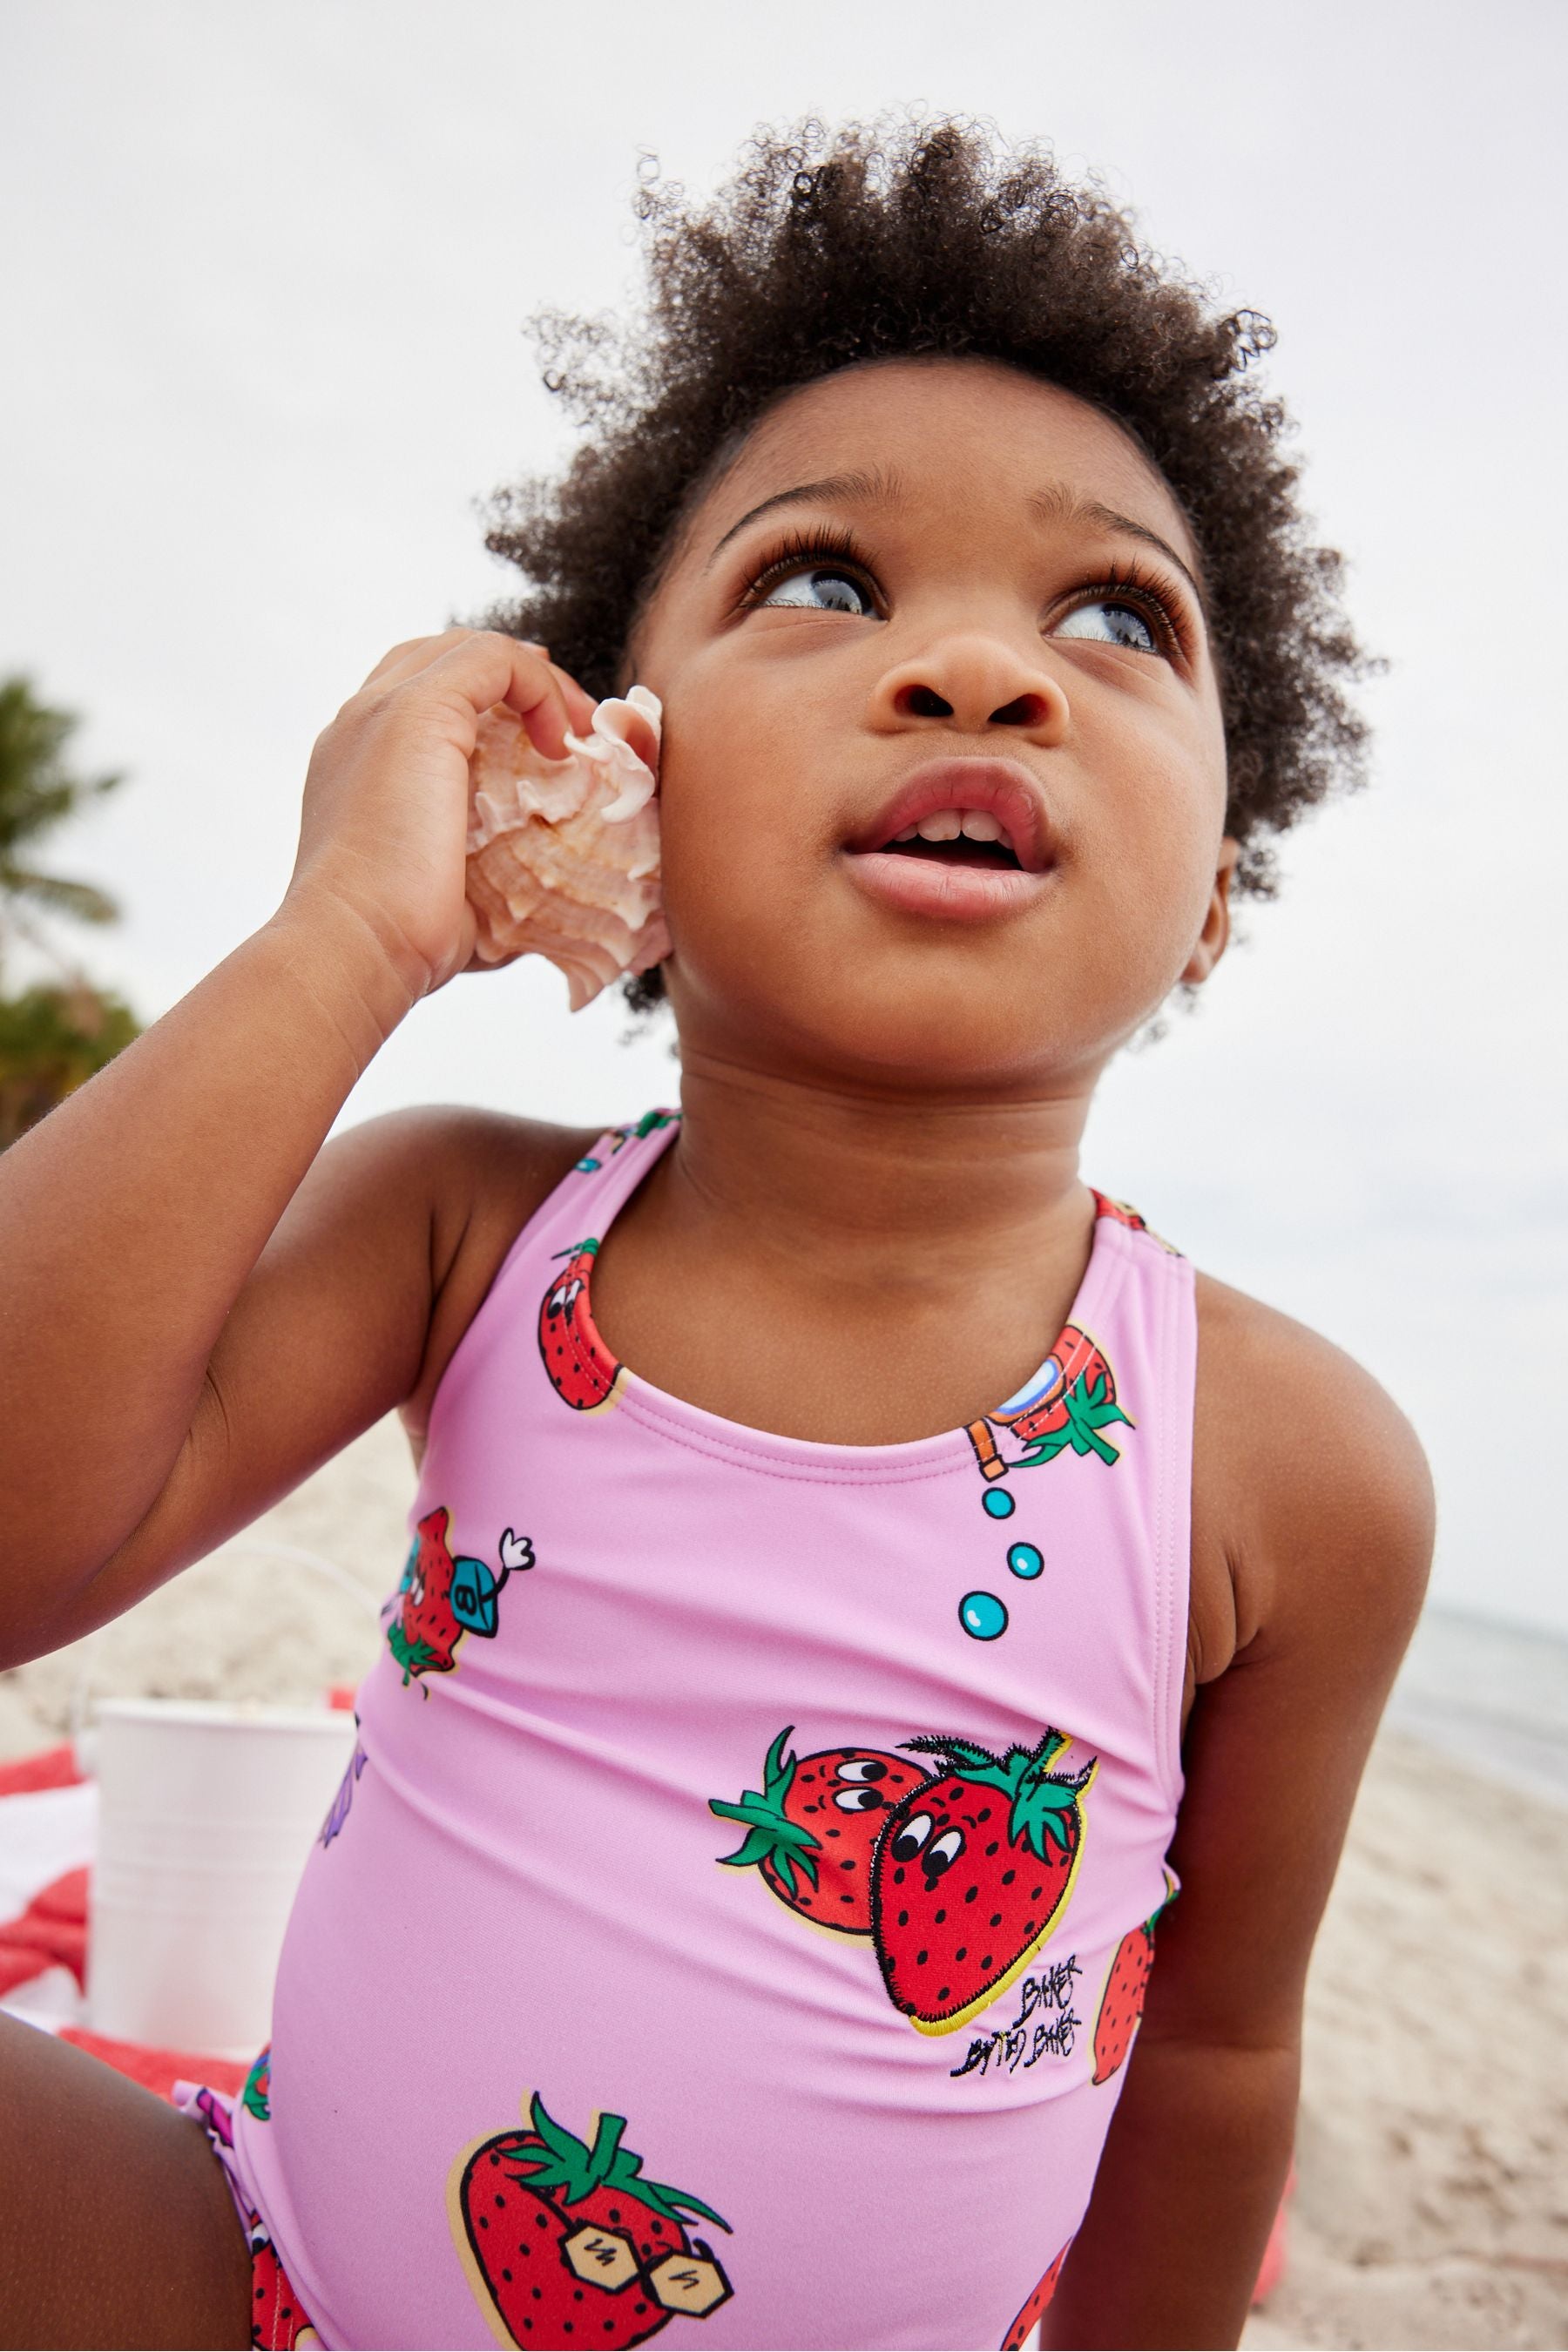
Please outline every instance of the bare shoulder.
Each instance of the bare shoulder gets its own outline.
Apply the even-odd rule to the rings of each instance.
[[[1404,1414],[1366,1370],[1319,1334],[1218,1283],[1200,1277],[1194,1481],[1193,1621],[1202,1645],[1195,1700],[1183,1744],[1184,1792],[1170,1860],[1183,1888],[1152,1981],[1142,2038],[1229,2050],[1296,2048],[1308,1958],[1337,1865],[1365,1760],[1426,1591],[1432,1547],[1433,1494],[1423,1451]]]
[[[1374,1378],[1343,1350],[1302,1323],[1202,1274],[1197,1277],[1198,1365],[1194,1474],[1194,1545],[1225,1556],[1235,1601],[1235,1650],[1279,1638],[1309,1616],[1322,1624],[1352,1608],[1362,1641],[1402,1651],[1425,1591],[1431,1555],[1434,1507],[1430,1474],[1423,1449],[1406,1416]]]
[[[418,1454],[427,1423],[430,1402],[458,1342],[479,1309],[515,1236],[605,1129],[601,1128],[571,1128],[471,1107],[438,1106],[393,1115],[405,1124],[399,1141],[416,1140],[427,1153],[432,1261],[432,1303],[427,1339],[417,1381],[398,1410]]]

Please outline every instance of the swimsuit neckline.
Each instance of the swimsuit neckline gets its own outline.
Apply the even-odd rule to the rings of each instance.
[[[881,1445],[843,1444],[798,1438],[731,1421],[660,1389],[612,1354],[600,1335],[592,1309],[591,1281],[594,1261],[615,1218],[677,1135],[680,1122],[679,1113],[645,1135],[630,1135],[622,1149],[637,1156],[630,1179],[574,1264],[584,1286],[575,1309],[578,1333],[599,1366],[611,1402],[706,1451],[761,1463],[787,1475],[822,1472],[853,1483],[931,1475],[963,1466],[973,1474],[991,1422],[1008,1423],[1045,1404],[1070,1381],[1085,1352],[1084,1337],[1104,1322],[1127,1261],[1131,1218],[1097,1191],[1089,1254],[1062,1329],[1031,1378],[978,1421],[908,1441]]]

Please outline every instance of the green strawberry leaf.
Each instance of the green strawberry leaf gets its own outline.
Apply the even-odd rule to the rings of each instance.
[[[999,1790],[1012,1799],[1008,1835],[1015,1845],[1026,1845],[1042,1861],[1049,1858],[1047,1848],[1052,1841],[1066,1853],[1070,1843],[1060,1818],[1070,1813],[1095,1769],[1093,1761],[1075,1775],[1050,1775],[1044,1769],[1068,1744],[1065,1734],[1048,1727],[1033,1751],[1014,1745],[1000,1759],[971,1740],[923,1736],[900,1743],[903,1748],[940,1758],[946,1771],[973,1783]]]
[[[764,1762],[763,1790],[745,1790],[739,1803],[710,1799],[709,1807],[718,1817],[737,1822],[749,1830],[747,1837],[734,1853],[718,1859],[740,1868],[771,1862],[794,1898],[795,1887],[792,1865],[798,1866],[811,1886],[817,1885],[817,1867],[810,1856],[820,1848],[820,1841],[802,1825],[790,1820],[783,1808],[793,1781],[798,1759],[784,1749],[795,1727],[786,1725],[772,1744]]]
[[[729,2232],[730,2225],[706,2203],[669,2186],[642,2178],[642,2158],[621,2145],[626,2118],[605,2111],[598,2116],[591,2149],[551,2118],[538,2093],[534,2095],[530,2110],[531,2124],[549,2153],[538,2160],[533,2150],[517,2145],[510,2152],[511,2160],[527,2162],[529,2170],[520,2176],[534,2188],[560,2188],[566,2206],[580,2203],[600,2187],[625,2191],[667,2219],[680,2223],[683,2210],[700,2215]]]
[[[403,1670],[403,1683],[405,1687],[413,1675],[428,1670],[440,1664],[437,1652],[422,1637],[411,1641],[405,1631],[400,1619],[395,1617],[387,1627],[387,1640],[390,1650]]]
[[[1100,1433],[1117,1423],[1131,1426],[1129,1415],[1109,1395],[1109,1381],[1102,1372],[1091,1389],[1083,1377],[1068,1388],[1061,1400],[1068,1418],[1064,1425],[1029,1441],[1016,1467],[1036,1467],[1055,1458],[1069,1446],[1081,1457],[1094,1453],[1110,1465],[1119,1460],[1119,1450]]]

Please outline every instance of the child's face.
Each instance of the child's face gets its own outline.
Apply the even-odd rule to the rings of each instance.
[[[1093,1067],[1147,1019],[1179,979],[1202,979],[1223,947],[1231,845],[1223,838],[1226,768],[1219,700],[1200,601],[1175,562],[1139,534],[1154,533],[1196,574],[1198,555],[1173,496],[1121,428],[1073,396],[992,362],[946,360],[887,362],[844,371],[786,396],[699,504],[636,641],[634,674],[663,698],[662,877],[675,953],[665,971],[684,1052],[894,1084],[1029,1086]],[[881,845],[878,821],[907,778],[935,758],[1017,764],[1039,819],[1031,875],[1001,885],[1020,902],[967,920],[911,909],[878,892],[858,852]],[[866,567],[816,551],[755,584],[793,535],[848,530]],[[879,860],[898,877],[948,860],[1007,854],[958,848]],[[1089,501],[1124,520],[1081,514]]]

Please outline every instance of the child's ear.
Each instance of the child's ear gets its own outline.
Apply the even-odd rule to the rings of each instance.
[[[1227,835],[1222,840],[1215,880],[1202,930],[1180,978],[1184,984],[1199,985],[1208,978],[1226,950],[1230,931],[1229,895],[1231,883],[1239,853],[1239,843]]]

